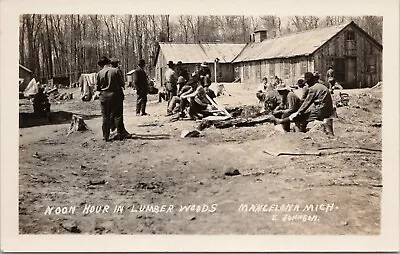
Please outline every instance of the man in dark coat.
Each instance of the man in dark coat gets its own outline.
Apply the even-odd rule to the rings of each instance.
[[[33,102],[34,114],[38,116],[44,116],[50,113],[50,104],[48,98],[44,92],[44,88],[40,87],[38,90],[38,93],[35,94],[33,100]]]
[[[123,118],[123,101],[125,96],[124,95],[123,89],[125,89],[125,85],[123,82],[120,85],[120,91],[122,98],[119,102],[118,109],[120,112],[123,129],[124,135],[128,137],[131,135],[126,129],[124,125]],[[112,68],[116,68],[121,77],[122,82],[123,81],[123,74],[120,68],[119,64],[119,60],[115,58],[111,58],[110,60]],[[115,121],[112,117],[111,122],[111,131],[117,130],[116,129]]]
[[[307,96],[297,112],[294,113],[288,118],[292,121],[296,121],[300,122],[299,129],[300,127],[300,131],[305,132],[307,124],[315,120],[323,121],[324,119],[332,117],[334,113],[334,111],[331,94],[328,88],[324,85],[318,82],[318,77],[315,77],[311,72],[305,73],[305,78],[306,82],[309,86],[309,88]]]
[[[121,85],[123,81],[121,76],[117,69],[110,66],[110,60],[106,57],[102,57],[98,63],[98,65],[103,68],[98,72],[97,76],[96,89],[100,94],[100,99],[103,121],[102,125],[103,139],[108,142],[110,138],[111,120],[114,119],[115,124],[117,131],[117,135],[116,139],[122,139],[125,137],[124,132],[122,121],[122,111],[120,107],[121,103],[123,99],[121,93]]]
[[[181,61],[178,61],[176,65],[176,73],[178,77],[182,76],[186,81],[189,80],[189,74],[185,68],[183,68],[182,63]],[[181,89],[178,89],[178,93],[179,91]]]
[[[134,72],[133,77],[133,81],[135,88],[136,86],[137,96],[136,115],[138,116],[140,115],[145,116],[143,115],[148,115],[146,112],[147,96],[149,89],[149,84],[147,75],[145,71],[144,70],[145,64],[145,60],[140,58],[138,67]]]

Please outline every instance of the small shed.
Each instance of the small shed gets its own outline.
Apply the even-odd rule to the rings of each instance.
[[[382,80],[382,45],[352,21],[339,25],[315,29],[274,38],[266,38],[262,41],[248,44],[238,56],[232,61],[234,65],[236,75],[245,83],[259,83],[263,77],[269,77],[277,75],[288,85],[294,84],[301,75],[308,71],[318,71],[324,80],[329,66],[332,65],[335,71],[336,80],[345,88],[358,88],[371,87]]]
[[[158,51],[154,62],[155,70],[155,77],[158,83],[163,84],[164,82],[164,74],[168,61],[172,61],[176,64],[178,61],[182,61],[182,65],[189,73],[194,72],[197,66],[204,62],[208,63],[210,69],[212,74],[212,81],[214,81],[216,77],[218,82],[230,82],[234,81],[234,70],[231,61],[239,54],[246,44],[220,43],[159,43]],[[217,77],[215,74],[215,68],[216,69]]]
[[[19,91],[22,92],[23,92],[29,83],[32,78],[33,73],[31,70],[20,64],[19,65]]]

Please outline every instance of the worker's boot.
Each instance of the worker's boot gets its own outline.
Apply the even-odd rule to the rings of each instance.
[[[333,125],[333,119],[329,118],[325,119],[324,118],[323,125],[324,131],[327,135],[332,136],[334,136]]]

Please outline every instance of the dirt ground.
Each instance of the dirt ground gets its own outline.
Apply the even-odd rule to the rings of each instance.
[[[269,123],[248,127],[220,129],[212,128],[205,129],[199,138],[180,138],[181,131],[196,128],[199,122],[191,121],[168,122],[165,102],[159,104],[155,95],[149,96],[148,111],[150,116],[138,117],[134,114],[135,96],[132,91],[128,91],[124,105],[124,119],[127,130],[135,134],[133,139],[104,143],[101,138],[101,119],[99,101],[81,102],[78,89],[70,89],[74,94],[74,100],[51,104],[54,117],[51,123],[28,119],[31,106],[27,100],[20,100],[19,183],[19,230],[21,234],[68,234],[72,233],[93,234],[331,234],[380,234],[380,205],[382,185],[381,166],[381,89],[346,90],[350,95],[350,106],[337,108],[338,118],[334,120],[335,138],[328,138],[320,131],[304,133],[280,133]],[[225,106],[258,105],[254,92],[256,86],[249,88],[243,84],[225,84],[227,92],[217,100]],[[72,113],[82,114],[90,130],[66,136]],[[332,151],[320,156],[274,156],[263,151],[319,151]],[[103,207],[99,213],[85,213],[91,205]],[[152,205],[156,211],[139,211],[141,205]],[[240,175],[228,176],[224,172],[239,170]],[[115,206],[123,206],[122,212],[114,211]],[[182,206],[195,205],[187,211]],[[103,211],[107,204],[110,210]],[[291,204],[293,209],[286,210]]]

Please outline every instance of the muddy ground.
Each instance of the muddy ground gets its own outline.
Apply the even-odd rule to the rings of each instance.
[[[132,91],[128,91],[124,107],[125,125],[129,132],[134,133],[134,139],[104,143],[101,138],[101,118],[99,101],[81,102],[78,89],[71,89],[75,96],[73,100],[52,104],[53,118],[52,122],[30,119],[31,106],[27,100],[20,100],[19,187],[19,231],[23,234],[68,234],[72,233],[93,234],[263,234],[380,234],[381,166],[381,89],[368,89],[345,91],[350,94],[350,105],[337,110],[339,118],[334,121],[335,138],[328,138],[320,131],[284,134],[279,132],[269,123],[248,127],[221,129],[209,128],[202,131],[202,136],[195,138],[180,138],[181,131],[196,128],[199,122],[189,121],[168,122],[165,102],[158,104],[156,96],[149,96],[148,110],[150,116],[138,117],[134,114],[135,96]],[[218,99],[221,104],[230,106],[257,105],[253,89],[241,84],[226,84],[227,93]],[[72,112],[82,114],[90,130],[66,136]],[[307,152],[324,151],[324,155],[292,156],[274,156],[263,151],[300,151]],[[103,210],[99,213],[84,213],[89,205],[110,207],[107,212]],[[159,206],[158,213],[151,211],[139,211],[141,205]],[[195,205],[194,210],[182,211],[181,206]],[[225,172],[239,170],[239,175],[228,176]],[[115,206],[123,206],[122,212],[114,212]]]

